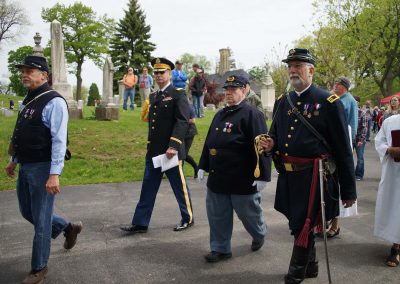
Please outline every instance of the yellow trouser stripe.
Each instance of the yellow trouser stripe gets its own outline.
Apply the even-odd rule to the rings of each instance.
[[[193,218],[192,213],[191,205],[190,202],[188,193],[185,179],[182,168],[182,162],[183,161],[179,160],[179,171],[181,179],[182,185],[183,190],[185,199],[186,206],[190,217],[189,223],[191,223]]]

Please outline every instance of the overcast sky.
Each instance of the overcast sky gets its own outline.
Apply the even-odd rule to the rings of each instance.
[[[263,64],[266,58],[272,59],[271,48],[280,48],[279,53],[284,56],[284,47],[291,48],[294,41],[307,34],[313,29],[312,6],[312,0],[201,0],[197,1],[185,0],[138,0],[146,15],[146,23],[151,26],[151,40],[157,47],[153,54],[157,56],[164,56],[174,61],[181,55],[187,52],[193,54],[205,55],[214,65],[218,58],[220,48],[230,47],[234,54],[237,66],[246,70],[254,66]],[[77,1],[67,0],[12,0],[19,2],[26,10],[31,24],[25,30],[16,42],[9,44],[1,43],[0,58],[0,76],[4,78],[8,76],[7,62],[8,52],[24,45],[34,45],[33,36],[38,31],[43,37],[42,46],[46,45],[50,37],[50,24],[44,23],[41,17],[41,9],[52,7],[58,2],[69,5]],[[124,17],[124,11],[127,7],[128,0],[101,1],[97,0],[81,0],[83,4],[91,7],[99,15],[106,14],[117,21]],[[102,83],[102,71],[90,62],[85,62],[83,66],[83,85],[89,87],[94,81],[101,90]],[[70,74],[68,82],[76,86],[76,78]]]

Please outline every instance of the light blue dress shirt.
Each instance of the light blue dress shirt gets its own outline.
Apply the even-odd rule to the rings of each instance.
[[[356,101],[352,95],[348,92],[346,93],[340,97],[340,101],[341,101],[344,107],[346,118],[346,120],[347,124],[351,126],[351,136],[353,143],[355,140],[358,124],[358,105]]]
[[[56,97],[48,102],[44,108],[42,112],[42,120],[45,126],[49,128],[50,130],[52,142],[51,163],[50,172],[49,174],[56,174],[60,175],[63,169],[64,165],[64,159],[66,151],[67,136],[68,116],[69,118],[67,105],[64,99],[59,97]],[[17,158],[13,158],[12,162],[17,163],[18,162]],[[25,108],[22,104],[21,109]]]

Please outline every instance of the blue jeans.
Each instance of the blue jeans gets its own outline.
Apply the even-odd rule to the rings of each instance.
[[[140,199],[136,207],[134,215],[132,220],[132,224],[148,227],[149,225],[157,194],[162,180],[163,172],[161,172],[161,168],[154,168],[153,163],[151,158],[146,158],[146,162],[144,176],[141,190]],[[193,222],[192,202],[191,201],[190,192],[183,173],[182,161],[179,161],[179,166],[170,169],[165,172],[171,185],[180,209],[181,215],[181,223],[189,223]]]
[[[357,146],[355,147],[357,158],[357,162],[355,170],[355,177],[359,179],[363,179],[364,173],[364,155],[365,141],[361,146]]]
[[[53,213],[53,205],[55,196],[47,193],[45,186],[49,176],[50,168],[50,162],[42,162],[38,163],[32,163],[20,164],[18,180],[17,181],[17,195],[19,203],[19,208],[22,215],[25,219],[34,225],[35,232],[33,242],[31,264],[32,269],[39,270],[47,266],[51,244],[51,238],[55,239],[67,226],[68,222],[64,219],[54,214]]]
[[[253,194],[247,195],[221,194],[215,193],[208,189],[207,188],[206,205],[207,213],[210,229],[210,250],[222,253],[231,253],[231,240],[233,228],[233,212],[234,210],[243,224],[247,232],[252,236],[253,240],[258,241],[264,238],[267,232],[267,226],[265,223],[261,205],[261,193],[259,192]]]
[[[123,108],[125,110],[127,110],[127,103],[129,97],[130,99],[130,109],[133,110],[134,110],[134,105],[135,89],[133,88],[129,89],[125,89],[124,93]]]
[[[200,96],[194,96],[194,95],[192,96],[193,100],[193,105],[195,112],[195,114],[197,118],[204,117],[203,109],[203,105],[204,95]]]
[[[367,128],[366,141],[370,141],[370,136],[372,124],[372,118],[370,118],[369,120],[368,118]]]

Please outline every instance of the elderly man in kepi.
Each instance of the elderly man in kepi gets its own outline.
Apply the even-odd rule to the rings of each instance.
[[[45,58],[37,56],[27,56],[23,63],[16,65],[20,72],[23,85],[29,90],[23,101],[12,136],[10,149],[11,159],[6,168],[7,176],[14,177],[17,164],[19,164],[19,171],[16,188],[20,211],[23,217],[28,221],[33,224],[35,233],[33,241],[31,265],[31,270],[27,276],[22,282],[26,284],[41,283],[48,272],[47,266],[50,253],[51,238],[55,238],[63,232],[65,237],[64,248],[69,249],[73,248],[77,240],[77,236],[82,230],[82,222],[74,224],[53,213],[53,207],[55,195],[60,192],[59,177],[63,169],[67,143],[68,108],[65,99],[48,85],[47,80],[49,69]]]
[[[150,101],[148,121],[149,128],[148,133],[147,149],[144,175],[140,197],[131,224],[121,227],[121,230],[125,231],[131,234],[147,232],[151,217],[156,197],[164,174],[160,167],[155,167],[152,158],[164,153],[169,160],[178,154],[178,166],[173,167],[165,171],[177,200],[181,214],[181,219],[177,226],[172,230],[177,231],[181,231],[190,228],[194,223],[190,193],[183,171],[182,162],[185,158],[185,148],[183,142],[188,129],[189,113],[189,106],[187,98],[183,90],[178,90],[170,84],[171,72],[174,68],[174,64],[166,58],[154,58],[151,62],[153,68],[156,81],[160,89],[150,94]]]
[[[315,87],[312,82],[315,71],[315,60],[308,49],[296,48],[290,50],[287,58],[282,61],[287,64],[289,79],[294,90],[285,95],[281,95],[275,103],[273,111],[273,119],[269,136],[261,138],[260,144],[263,149],[273,155],[275,166],[279,173],[275,201],[275,209],[284,214],[289,219],[289,228],[294,238],[294,244],[288,272],[285,278],[285,284],[300,283],[306,278],[317,277],[318,273],[318,263],[316,259],[316,253],[313,228],[317,226],[320,231],[324,230],[321,210],[319,170],[319,164],[322,159],[323,166],[323,177],[324,197],[327,221],[337,216],[339,211],[338,200],[340,190],[342,202],[346,208],[353,205],[356,198],[356,191],[352,150],[349,142],[348,129],[342,104],[336,94],[331,95],[325,90]]]
[[[254,144],[254,140],[259,135],[267,132],[266,122],[263,114],[254,107],[245,102],[247,80],[243,77],[234,75],[227,78],[223,87],[227,106],[216,113],[208,131],[200,160],[198,176],[201,180],[204,176],[204,171],[208,172],[206,205],[208,219],[210,227],[210,244],[211,252],[204,256],[207,262],[217,262],[232,257],[231,244],[234,211],[236,213],[246,230],[252,236],[251,251],[258,251],[263,245],[267,229],[261,205],[261,191],[270,180],[271,170],[271,158],[259,154]]]

